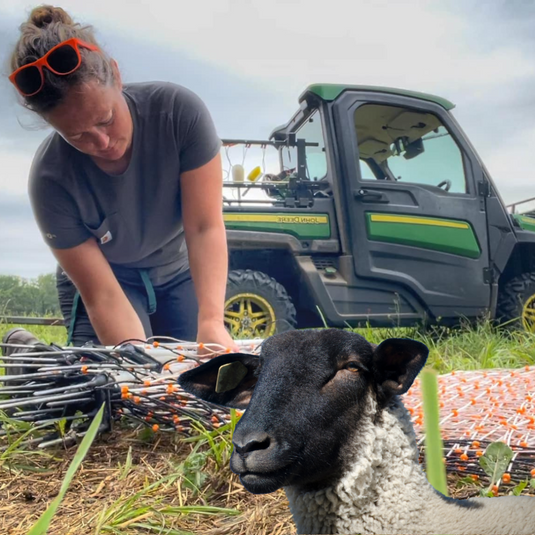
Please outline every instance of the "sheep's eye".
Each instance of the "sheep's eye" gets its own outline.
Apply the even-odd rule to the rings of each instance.
[[[354,362],[348,362],[345,367],[347,369],[351,371],[355,371],[356,372],[360,371],[360,367],[359,367],[358,363]]]

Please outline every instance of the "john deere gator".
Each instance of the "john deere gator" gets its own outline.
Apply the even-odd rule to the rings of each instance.
[[[444,98],[417,92],[380,87],[317,84],[309,86],[299,97],[299,109],[287,123],[273,130],[266,140],[224,140],[225,145],[267,146],[278,151],[280,172],[262,176],[256,182],[226,180],[224,190],[238,191],[238,195],[225,195],[224,212],[230,255],[226,308],[226,323],[233,333],[248,337],[265,336],[288,329],[321,326],[405,326],[417,323],[449,325],[486,316],[529,330],[535,330],[535,218],[509,213],[485,166],[452,114],[453,104]],[[243,194],[250,189],[262,192],[264,200],[250,199]]]

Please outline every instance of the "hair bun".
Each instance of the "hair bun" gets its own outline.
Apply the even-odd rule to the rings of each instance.
[[[42,28],[52,23],[62,23],[68,25],[72,25],[73,21],[69,14],[64,10],[62,8],[49,5],[42,5],[32,10],[28,22],[33,24],[38,28]]]

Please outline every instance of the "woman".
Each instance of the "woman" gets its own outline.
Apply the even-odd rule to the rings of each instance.
[[[58,262],[58,295],[72,342],[77,346],[89,341],[112,346],[128,339],[145,339],[153,334],[237,348],[224,326],[224,303],[228,261],[225,229],[222,216],[222,183],[219,139],[206,106],[193,92],[171,83],[122,84],[117,64],[97,45],[91,27],[81,27],[61,8],[43,6],[33,9],[12,54],[10,79],[28,107],[56,130],[39,147],[30,172],[29,191],[33,211],[42,234]]]

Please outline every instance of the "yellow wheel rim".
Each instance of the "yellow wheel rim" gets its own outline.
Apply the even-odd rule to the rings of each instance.
[[[522,316],[522,321],[524,329],[529,332],[535,333],[535,294],[532,294],[526,301],[523,307]]]
[[[257,294],[249,293],[240,293],[227,300],[225,304],[225,323],[230,332],[233,337],[252,338],[265,338],[274,334],[276,329],[275,321],[276,317],[273,308],[267,300]]]

